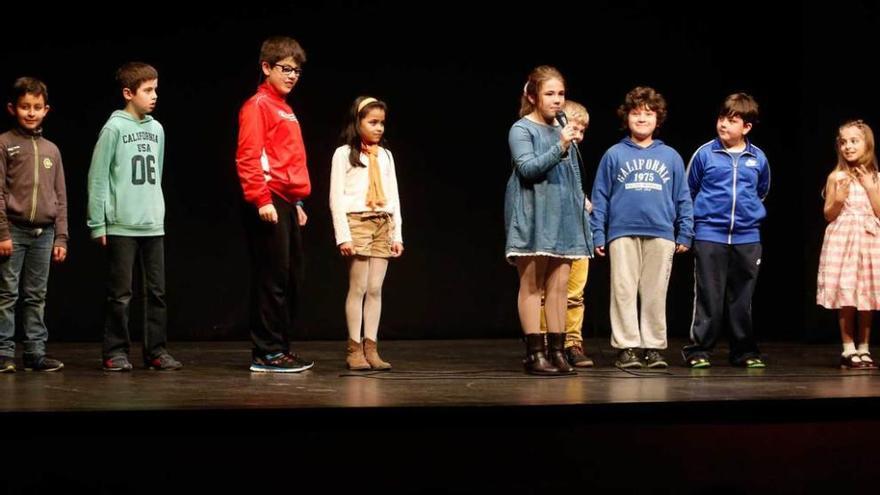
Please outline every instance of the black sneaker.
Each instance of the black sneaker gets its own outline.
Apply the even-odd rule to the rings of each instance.
[[[616,367],[625,369],[632,368],[640,368],[644,365],[637,355],[634,349],[624,349],[619,351],[615,365]]]
[[[250,367],[250,371],[255,372],[278,373],[298,373],[309,369],[314,366],[314,362],[301,359],[294,354],[288,352],[286,353],[278,353],[262,356],[254,356]]]
[[[16,370],[15,362],[13,357],[4,356],[0,356],[0,373],[14,373]]]
[[[32,356],[24,355],[23,358],[24,369],[27,371],[35,371],[50,372],[62,369],[64,365],[62,361],[44,355]]]
[[[649,368],[667,368],[668,364],[665,360],[663,356],[658,350],[654,349],[647,349],[644,356],[645,365]]]
[[[133,367],[127,356],[122,355],[103,360],[102,365],[103,371],[126,372],[131,371]]]
[[[163,352],[145,363],[145,367],[151,370],[164,371],[172,371],[180,369],[183,367],[182,363],[173,358],[169,353]]]

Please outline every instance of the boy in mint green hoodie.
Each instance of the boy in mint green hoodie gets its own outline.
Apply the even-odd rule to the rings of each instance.
[[[88,176],[88,224],[93,239],[107,249],[109,267],[102,357],[103,369],[107,371],[130,371],[132,366],[128,358],[130,343],[128,324],[128,309],[131,298],[133,269],[140,255],[146,292],[143,356],[145,367],[158,370],[176,370],[183,366],[166,351],[166,320],[164,249],[164,200],[161,186],[165,141],[162,125],[148,114],[155,108],[157,99],[158,73],[151,65],[132,61],[124,65],[116,72],[126,104],[124,110],[114,111],[102,129],[95,147]]]

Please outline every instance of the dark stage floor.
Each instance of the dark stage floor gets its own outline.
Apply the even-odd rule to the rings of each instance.
[[[301,374],[264,374],[248,372],[249,344],[244,342],[172,343],[171,350],[186,366],[179,372],[154,372],[137,368],[132,373],[111,373],[100,370],[99,344],[52,343],[51,352],[66,363],[64,371],[52,373],[20,372],[0,375],[0,412],[146,411],[161,410],[247,410],[312,408],[409,407],[629,405],[644,403],[685,403],[694,402],[880,398],[880,373],[873,371],[845,371],[835,368],[838,346],[808,346],[776,343],[763,345],[770,366],[762,371],[729,367],[722,350],[711,369],[693,370],[681,367],[677,341],[667,356],[674,365],[666,370],[623,371],[612,367],[614,354],[606,341],[588,340],[587,349],[599,366],[573,377],[545,378],[526,376],[520,369],[522,346],[517,340],[459,340],[455,341],[382,341],[382,356],[393,363],[394,371],[355,373],[344,369],[344,342],[298,342],[297,351],[317,363],[313,369]]]
[[[0,442],[0,494],[7,493],[107,493],[206,492],[417,493],[745,493],[829,493],[830,489],[874,488],[880,480],[876,454],[880,439],[880,372],[837,370],[838,346],[812,346],[778,343],[762,345],[770,366],[763,371],[729,367],[722,351],[711,370],[692,370],[676,365],[665,371],[624,372],[611,367],[614,354],[605,339],[588,341],[587,348],[600,367],[569,378],[535,378],[521,372],[522,344],[512,340],[382,341],[383,357],[395,366],[394,372],[353,374],[344,369],[344,342],[301,342],[296,350],[318,363],[312,371],[291,375],[249,373],[249,343],[172,343],[171,350],[186,366],[178,372],[105,373],[99,369],[100,344],[51,344],[52,353],[68,364],[62,372],[0,374],[0,422],[5,433]]]

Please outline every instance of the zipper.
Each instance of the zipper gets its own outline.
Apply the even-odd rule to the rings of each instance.
[[[32,141],[34,150],[34,184],[32,200],[32,207],[29,219],[31,223],[33,222],[36,214],[38,196],[39,180],[39,153],[36,139],[32,137]]]
[[[739,159],[743,156],[745,152],[741,153],[736,159],[728,152],[725,149],[725,153],[731,158],[733,163],[732,200],[731,218],[728,236],[728,244],[732,244],[732,234],[735,224],[735,213],[737,197],[737,193],[738,163]]]

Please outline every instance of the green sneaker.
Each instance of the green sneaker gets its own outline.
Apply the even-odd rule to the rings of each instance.
[[[711,367],[711,363],[707,358],[703,357],[695,357],[688,360],[687,363],[688,367],[695,369],[702,369]]]
[[[746,368],[756,369],[765,368],[766,364],[759,358],[748,358],[744,364]]]
[[[16,370],[14,359],[13,357],[0,356],[0,373],[14,373]]]

